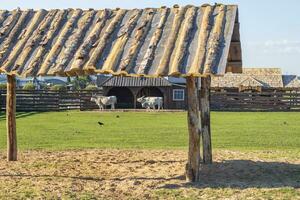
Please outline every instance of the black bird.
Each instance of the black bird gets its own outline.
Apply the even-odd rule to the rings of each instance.
[[[97,123],[101,126],[105,125],[103,124],[105,123],[99,122]]]
[[[116,118],[120,118],[119,114],[118,116],[117,114]]]

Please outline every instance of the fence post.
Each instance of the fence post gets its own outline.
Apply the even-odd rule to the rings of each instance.
[[[6,106],[5,102],[5,98],[3,97],[4,91],[2,90],[0,90],[0,107],[1,105],[0,110],[3,111],[4,110],[5,112],[5,104]]]
[[[7,134],[7,160],[10,161],[16,161],[17,159],[17,148],[16,127],[16,84],[15,75],[7,75],[7,94],[6,99],[7,97],[6,104],[6,114]]]
[[[211,137],[210,116],[210,93],[211,77],[209,76],[207,77],[201,77],[201,81],[200,100],[201,120],[201,130],[202,134],[203,150],[203,163],[206,164],[211,164],[212,162],[212,154]]]
[[[83,107],[82,98],[82,91],[80,90],[78,90],[80,102],[80,111],[83,111]]]
[[[186,78],[187,86],[188,108],[188,122],[189,138],[189,142],[188,161],[186,165],[186,177],[187,181],[191,182],[195,182],[199,181],[200,162],[201,160],[200,152],[201,124],[199,110],[199,105],[198,90],[196,84],[196,78],[194,77],[188,77]]]

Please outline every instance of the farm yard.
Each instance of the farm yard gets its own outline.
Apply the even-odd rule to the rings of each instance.
[[[5,162],[6,135],[1,133],[0,142],[1,151],[0,170],[0,198],[18,199],[22,198],[63,199],[75,198],[82,199],[116,198],[125,199],[149,198],[154,199],[192,199],[196,198],[213,199],[221,198],[240,199],[300,199],[300,113],[291,112],[211,112],[212,122],[213,165],[204,166],[201,173],[199,183],[186,183],[184,173],[186,161],[188,135],[187,131],[186,112],[93,112],[68,111],[64,112],[35,112],[17,113],[18,144],[20,151],[18,162]],[[2,112],[0,118],[0,129],[5,130],[5,116]],[[98,122],[105,124],[100,126]]]
[[[229,5],[210,2],[194,5],[189,2],[172,1],[163,5],[152,2],[114,1],[107,4],[92,0],[88,2],[62,1],[54,6],[48,1],[35,2],[28,0],[24,3],[2,3],[0,13],[0,127],[2,131],[0,137],[0,199],[203,199],[300,199],[300,83],[298,63],[299,43],[296,39],[298,23],[291,21],[297,12],[291,4],[267,4],[255,2],[248,5],[241,1]]]

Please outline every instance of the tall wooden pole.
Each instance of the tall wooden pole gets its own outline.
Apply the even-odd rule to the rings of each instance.
[[[203,163],[206,164],[211,164],[212,162],[212,152],[211,137],[210,116],[210,95],[211,77],[209,76],[207,77],[203,77],[201,78],[200,95],[200,103],[201,117],[201,121],[203,148]]]
[[[199,181],[199,171],[201,158],[200,155],[200,151],[201,125],[199,109],[199,104],[198,91],[196,82],[196,78],[192,77],[187,77],[186,79],[187,85],[188,107],[188,120],[189,140],[189,144],[188,161],[186,165],[186,180],[190,182],[195,182]]]
[[[7,160],[10,161],[16,161],[17,159],[17,149],[16,128],[16,83],[15,76],[13,75],[7,75],[7,87],[6,108],[6,112],[7,132]]]

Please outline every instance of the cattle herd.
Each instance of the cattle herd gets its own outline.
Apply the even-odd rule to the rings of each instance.
[[[137,100],[142,106],[142,108],[149,110],[153,109],[154,111],[157,107],[158,110],[163,109],[163,98],[161,97],[147,97],[143,96],[137,99]],[[115,96],[109,96],[97,95],[93,94],[90,100],[98,105],[99,109],[101,110],[105,109],[106,106],[110,106],[111,110],[115,109],[115,105],[117,102],[117,97]]]

